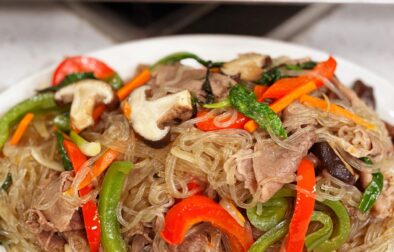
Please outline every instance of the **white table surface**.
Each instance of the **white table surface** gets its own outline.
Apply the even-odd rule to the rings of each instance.
[[[34,73],[48,65],[56,63],[64,56],[84,53],[114,44],[115,41],[101,32],[65,5],[57,3],[34,3],[26,4],[0,3],[0,91],[29,75]],[[291,41],[327,51],[335,55],[339,55],[371,69],[394,83],[394,77],[392,70],[394,63],[394,5],[342,5],[334,10],[291,39]]]

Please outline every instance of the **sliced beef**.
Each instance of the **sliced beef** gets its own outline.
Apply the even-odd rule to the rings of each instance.
[[[64,251],[64,246],[66,243],[65,239],[56,233],[52,232],[44,231],[37,235],[37,239],[39,247],[45,251],[51,252]]]
[[[365,102],[368,106],[374,109],[375,109],[376,105],[375,100],[373,88],[367,85],[363,82],[360,80],[356,80],[358,81],[355,81],[352,87],[352,88],[359,98]]]
[[[85,234],[84,234],[83,230],[75,230],[71,231],[63,232],[62,234],[65,238],[67,242],[73,249],[73,251],[84,252],[88,252],[90,251]]]
[[[261,190],[260,201],[265,202],[271,198],[283,185],[294,180],[294,176],[297,169],[302,158],[306,156],[308,151],[316,141],[317,139],[316,135],[313,129],[312,129],[302,134],[294,134],[289,137],[293,145],[298,147],[297,151],[286,149],[278,145],[272,140],[267,140],[263,143],[258,142],[254,147],[255,155],[253,159],[253,168],[257,183],[257,185]]]
[[[45,210],[40,210],[33,206],[24,213],[24,217],[26,228],[31,232],[36,234],[37,241],[42,248],[47,251],[57,251],[61,246],[61,251],[63,251],[64,244],[71,241],[79,244],[85,242],[83,231],[84,227],[81,215],[77,210],[79,206],[70,202],[67,198],[63,196],[63,191],[70,186],[70,173],[64,171],[61,175],[51,176],[45,179],[42,179],[34,195],[38,200],[38,204],[42,205],[49,204],[49,208]],[[53,204],[53,197],[57,200]],[[75,232],[78,232],[78,239],[75,233]],[[77,246],[83,248],[82,244]],[[82,248],[77,251],[84,251]]]
[[[240,160],[236,157],[234,159],[234,165],[236,165],[236,171],[235,175],[237,180],[242,181],[243,181],[245,185],[245,189],[247,189],[252,192],[256,191],[257,185],[257,184],[253,169],[253,167],[252,158]],[[239,154],[242,155],[246,155],[251,154],[254,152],[250,149],[246,149],[248,150],[240,150]]]
[[[156,67],[152,75],[151,85],[159,90],[162,89],[169,93],[175,93],[184,90],[188,90],[198,97],[200,99],[204,99],[205,93],[201,88],[204,82],[206,74],[206,69],[196,69],[186,66],[179,64],[174,64],[170,65],[163,65]],[[229,77],[218,73],[212,73],[209,78],[211,85],[213,93],[216,99],[221,99],[227,96],[229,87],[235,84],[235,81]]]

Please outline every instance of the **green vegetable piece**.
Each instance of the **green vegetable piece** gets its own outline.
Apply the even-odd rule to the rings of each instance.
[[[349,236],[350,232],[350,219],[346,209],[344,205],[339,201],[324,200],[322,203],[330,208],[335,214],[337,219],[336,224],[333,231],[334,236],[327,240],[326,240],[315,247],[315,250],[321,252],[330,252],[335,250],[339,248],[342,244],[346,242]]]
[[[104,80],[106,81],[106,82],[112,86],[115,90],[119,90],[123,85],[124,84],[122,80],[119,75],[120,74],[115,73],[114,75]]]
[[[316,231],[307,235],[306,239],[305,240],[305,247],[306,245],[308,251],[311,251],[317,246],[331,237],[333,230],[333,222],[330,216],[322,212],[318,211],[314,211],[314,212],[311,218],[311,222],[320,222],[322,225],[322,227]]]
[[[255,241],[251,247],[249,248],[248,252],[263,252],[267,249],[273,244],[277,242],[283,238],[288,232],[290,220],[284,220],[271,229],[265,233]]]
[[[283,187],[272,197],[274,198],[278,198],[291,197],[295,197],[296,195],[296,194],[295,190],[291,189],[287,187]]]
[[[3,190],[7,192],[10,187],[12,184],[13,183],[12,176],[10,173],[8,173],[1,187]]]
[[[58,129],[55,133],[57,141],[58,149],[62,160],[63,166],[66,171],[70,171],[73,170],[73,167],[70,159],[67,154],[66,150],[63,143],[64,141],[64,137],[62,133]]]
[[[256,84],[266,85],[270,85],[282,78],[288,77],[287,75],[283,75],[281,71],[277,68],[274,68],[267,71],[263,72],[259,80],[255,81]]]
[[[230,107],[231,106],[230,101],[229,99],[226,99],[219,102],[210,104],[204,104],[203,107],[205,108],[212,109],[223,108]]]
[[[259,229],[263,231],[267,231],[275,227],[278,223],[284,219],[289,206],[287,199],[283,198],[271,198],[270,200],[264,203],[257,203],[261,205],[260,206],[256,206],[252,208],[247,209],[247,215],[252,225]],[[258,210],[261,206],[261,213],[259,215]]]
[[[56,109],[57,107],[54,98],[53,94],[49,93],[43,93],[45,94],[40,94],[27,99],[21,102],[6,112],[0,119],[0,150],[1,150],[8,138],[12,126],[14,126],[26,113],[31,112],[41,112]]]
[[[166,64],[173,64],[185,59],[193,59],[195,60],[202,65],[208,67],[219,67],[223,65],[223,63],[221,62],[212,63],[211,61],[207,61],[201,58],[195,54],[188,52],[177,52],[172,54],[171,54],[164,57],[159,60],[153,65],[151,67],[152,69],[159,65]]]
[[[203,83],[201,88],[206,94],[206,98],[205,103],[207,104],[211,104],[213,103],[215,98],[213,92],[211,84],[209,79],[210,73],[209,68],[207,68],[205,79]]]
[[[360,160],[364,162],[364,163],[368,165],[372,165],[373,164],[372,160],[368,157],[361,157]]]
[[[287,133],[282,124],[281,120],[278,116],[269,106],[264,103],[257,102],[256,97],[254,93],[247,90],[243,85],[237,84],[230,89],[229,97],[231,105],[239,111],[239,112],[252,119],[262,128],[266,130],[271,134],[273,134],[281,138],[287,138]]]
[[[56,127],[64,132],[69,132],[70,130],[70,118],[69,113],[64,113],[56,116],[53,121]]]
[[[123,186],[128,173],[132,170],[133,166],[131,162],[114,162],[107,171],[105,175],[100,193],[99,204],[99,212],[101,227],[101,238],[104,251],[126,252],[127,248],[120,231],[120,226],[117,219],[117,210],[121,197]]]
[[[99,154],[101,150],[101,146],[100,143],[96,142],[89,142],[80,136],[74,131],[71,131],[70,133],[70,137],[72,141],[76,144],[81,151],[81,152],[87,156],[93,157]]]
[[[297,71],[304,70],[309,70],[313,69],[316,65],[317,63],[313,61],[308,61],[306,62],[294,65],[289,64],[285,66],[287,68],[285,69]]]
[[[363,213],[364,213],[370,210],[373,206],[381,192],[382,192],[384,180],[383,174],[381,172],[377,172],[372,175],[372,180],[369,184],[365,190],[359,205],[359,210]]]
[[[64,87],[81,80],[88,79],[96,79],[93,73],[91,72],[87,72],[83,73],[75,73],[67,75],[62,82],[55,86],[52,86],[44,89],[38,90],[38,93],[49,92],[55,92],[59,90]]]

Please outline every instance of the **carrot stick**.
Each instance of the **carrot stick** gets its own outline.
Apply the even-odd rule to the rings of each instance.
[[[301,96],[309,93],[317,89],[317,87],[314,81],[311,81],[304,84],[289,93],[281,98],[277,100],[277,101],[270,105],[270,108],[277,113],[281,112],[284,109],[288,106],[294,101],[301,97]]]
[[[368,129],[375,129],[375,125],[372,124],[368,122],[364,119],[345,109],[335,104],[329,104],[324,100],[314,97],[308,95],[304,95],[300,97],[300,102],[310,107],[318,108],[318,109],[337,115],[342,116],[352,121],[357,124],[362,126]]]
[[[120,153],[114,150],[110,149],[108,149],[94,164],[91,170],[86,176],[82,182],[80,183],[78,188],[79,190],[89,185],[92,181],[103,173],[117,157]]]
[[[246,124],[245,122],[244,129],[247,131],[251,133],[255,131],[259,126],[257,124],[254,120],[249,120]]]
[[[151,77],[151,73],[149,69],[145,69],[129,82],[117,91],[117,94],[120,100],[124,100],[134,89],[148,82]]]
[[[77,190],[80,190],[91,184],[93,180],[102,174],[118,156],[120,153],[114,150],[110,149],[108,149],[94,164],[90,171],[85,177],[79,185]],[[72,195],[73,191],[72,187],[65,192],[63,193],[66,195]]]
[[[10,141],[11,145],[17,145],[20,140],[25,132],[28,126],[34,117],[34,114],[32,113],[28,113],[26,114],[25,114],[21,121],[19,123],[16,130],[13,135]]]
[[[309,93],[318,88],[313,80],[302,85],[281,98],[274,103],[270,105],[270,107],[274,112],[279,113],[294,101],[301,97],[301,96]],[[255,121],[251,120],[244,125],[244,129],[251,133],[253,132],[259,127]],[[261,99],[263,99],[263,95],[262,94]],[[255,91],[256,93],[256,88]]]
[[[123,102],[122,106],[122,110],[125,117],[129,120],[131,119],[131,108],[128,102],[126,101],[127,102]]]

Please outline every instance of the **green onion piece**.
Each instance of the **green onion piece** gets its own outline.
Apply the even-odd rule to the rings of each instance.
[[[101,151],[101,147],[100,143],[96,142],[89,142],[80,136],[74,131],[71,131],[70,133],[70,137],[72,141],[76,144],[83,154],[90,157],[98,155]]]
[[[381,172],[377,172],[372,175],[372,180],[369,184],[365,190],[359,205],[359,210],[363,213],[364,213],[370,210],[373,206],[381,192],[382,192],[384,180],[383,174]]]
[[[219,102],[210,104],[204,104],[203,107],[206,108],[211,109],[215,109],[222,108],[231,107],[230,100],[228,99],[226,99]]]

